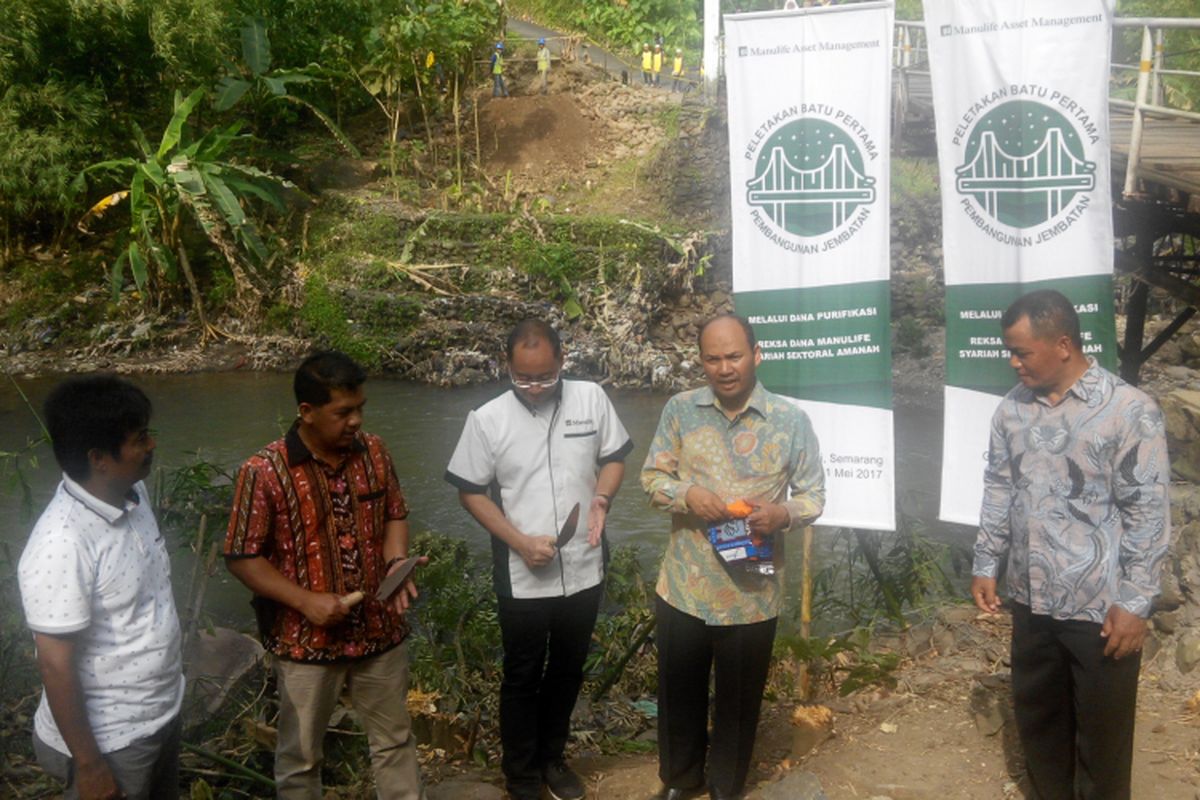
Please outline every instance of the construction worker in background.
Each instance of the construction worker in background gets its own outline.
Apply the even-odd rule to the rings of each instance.
[[[652,81],[653,56],[648,43],[644,43],[642,54],[642,68],[643,84],[650,85]]]
[[[672,87],[672,92],[683,91],[683,57],[681,48],[677,48],[674,57],[672,73],[673,80]]]
[[[548,91],[548,74],[550,67],[551,56],[544,38],[539,38],[538,42],[537,61],[537,69],[541,79],[541,94],[545,95]]]
[[[652,60],[653,82],[654,86],[659,86],[663,64],[663,56],[662,45],[655,44]]]
[[[491,60],[491,70],[493,78],[493,97],[509,97],[503,77],[503,55],[504,45],[502,42],[498,42],[495,47]]]

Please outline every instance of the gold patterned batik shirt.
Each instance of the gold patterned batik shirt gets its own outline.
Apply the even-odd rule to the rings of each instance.
[[[806,414],[794,403],[759,386],[754,388],[748,407],[732,421],[725,416],[708,386],[674,395],[666,404],[641,474],[641,483],[654,505],[672,513],[671,533],[658,578],[657,594],[673,607],[713,625],[749,624],[775,618],[780,612],[785,554],[784,532],[777,533],[774,544],[776,575],[764,576],[727,567],[716,555],[703,520],[688,512],[685,498],[692,485],[710,489],[727,503],[739,498],[784,504],[792,520],[788,530],[800,529],[820,516],[824,502],[824,476],[817,439]]]

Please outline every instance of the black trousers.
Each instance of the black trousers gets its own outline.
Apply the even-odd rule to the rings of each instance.
[[[509,791],[516,796],[536,796],[541,789],[541,768],[549,762],[562,758],[569,730],[569,723],[583,678],[583,670],[604,587],[599,585],[568,597],[528,599],[498,598],[499,620],[504,651],[503,676],[500,693],[500,729],[502,748],[502,768]]]
[[[666,787],[693,790],[704,785],[707,749],[707,785],[727,795],[736,795],[743,789],[749,769],[776,628],[776,619],[745,625],[714,626],[676,609],[660,597],[656,598],[656,637],[658,656],[658,720],[659,776]],[[709,681],[711,671],[716,673],[711,743],[708,735]]]
[[[1106,640],[1100,636],[1101,624],[1077,620],[1056,620],[1048,616],[1033,614],[1027,605],[1014,605],[1011,660],[1015,716],[1031,782],[1040,800],[1126,800],[1130,797],[1133,738],[1140,653],[1117,660],[1102,655]]]

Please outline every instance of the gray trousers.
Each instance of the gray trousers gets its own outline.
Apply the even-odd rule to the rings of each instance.
[[[179,756],[181,736],[181,718],[177,716],[159,731],[124,748],[103,754],[117,783],[127,800],[176,800],[179,796]],[[47,773],[65,783],[63,800],[78,800],[79,795],[75,780],[74,760],[45,743],[35,734],[33,738],[34,751],[38,762]]]

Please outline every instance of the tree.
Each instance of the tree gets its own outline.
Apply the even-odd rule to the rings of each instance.
[[[242,64],[237,65],[237,71],[222,78],[216,89],[215,111],[222,112],[230,110],[245,98],[249,98],[257,121],[261,109],[273,102],[286,102],[305,107],[321,121],[340,144],[356,158],[361,154],[336,123],[323,111],[307,100],[289,92],[289,86],[305,84],[319,80],[320,68],[314,64],[305,69],[271,69],[271,45],[263,18],[255,17],[247,20],[241,31]]]
[[[253,312],[266,286],[258,268],[268,260],[268,249],[254,220],[245,210],[257,200],[284,211],[283,190],[292,185],[274,174],[224,158],[239,136],[243,121],[211,131],[188,143],[187,121],[205,94],[203,89],[195,89],[186,99],[176,92],[174,113],[155,149],[138,128],[134,130],[141,150],[140,156],[103,161],[84,168],[74,183],[78,191],[85,189],[89,175],[110,175],[118,177],[123,188],[111,193],[90,209],[83,222],[128,200],[130,224],[124,247],[109,274],[114,296],[124,286],[126,266],[136,286],[150,301],[161,305],[166,290],[182,272],[205,340],[221,333],[207,321],[199,289],[184,240],[185,222],[199,230],[225,261],[234,280],[237,301],[248,314]]]

